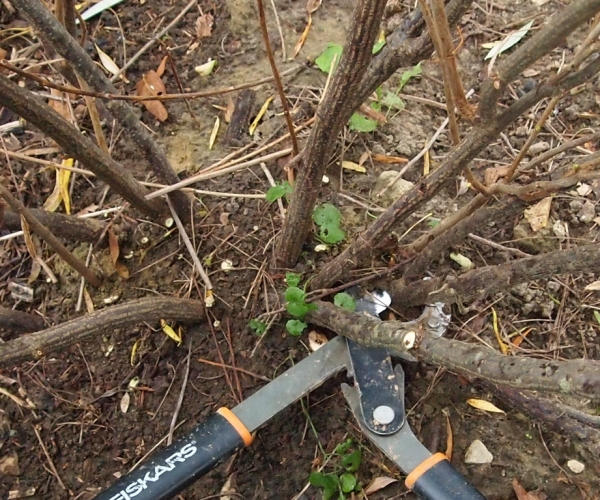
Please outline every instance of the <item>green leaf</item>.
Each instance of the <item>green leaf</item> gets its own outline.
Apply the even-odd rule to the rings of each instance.
[[[384,40],[378,42],[374,45],[372,53],[375,54],[376,54],[386,45],[386,41]]]
[[[370,119],[358,113],[354,113],[351,117],[349,121],[349,126],[350,130],[367,133],[375,130],[378,124],[377,121]]]
[[[320,229],[320,238],[326,243],[331,244],[335,244],[341,241],[345,238],[345,232],[336,225],[323,225]]]
[[[271,203],[285,196],[286,197],[292,193],[293,189],[291,185],[286,181],[280,183],[276,183],[276,185],[271,187],[266,193],[265,197],[267,202]]]
[[[388,91],[381,99],[381,104],[391,109],[403,110],[405,106],[405,102],[396,94]]]
[[[259,336],[265,333],[265,332],[267,328],[267,324],[262,321],[256,319],[252,319],[249,323],[249,327],[255,334]]]
[[[323,498],[327,500],[331,499],[335,493],[339,488],[339,481],[337,476],[331,474],[327,474],[316,472],[311,474],[309,480],[310,484],[316,487],[323,489]]]
[[[302,302],[288,302],[286,306],[287,312],[292,316],[299,319],[303,319],[309,309],[308,306],[309,305]]]
[[[339,477],[340,481],[341,490],[345,493],[349,493],[353,491],[356,487],[357,481],[356,477],[352,474],[348,473],[344,473]]]
[[[315,62],[321,71],[328,74],[331,70],[332,62],[335,56],[336,61],[335,65],[336,67],[339,62],[343,47],[340,45],[329,43],[327,47],[315,60]]]
[[[411,79],[417,76],[421,75],[422,71],[421,63],[408,70],[407,70],[402,73],[398,89],[398,92],[400,92],[408,82]]]
[[[348,438],[345,442],[338,444],[334,450],[334,453],[340,455],[344,455],[349,449],[352,446],[353,442],[352,438]]]
[[[287,320],[286,327],[287,331],[293,336],[300,336],[307,326],[307,324],[297,319]]]
[[[593,313],[596,320],[600,325],[600,312],[598,310],[594,310]]]
[[[352,311],[355,311],[356,307],[355,299],[350,295],[344,292],[340,292],[334,296],[334,304],[339,307]]]
[[[433,228],[439,225],[441,221],[440,220],[435,218],[431,218],[427,223],[427,225],[431,228]]]
[[[348,454],[343,457],[341,462],[343,467],[345,467],[348,472],[352,472],[357,471],[360,466],[362,456],[361,449],[357,448]]]
[[[341,218],[341,214],[339,210],[333,205],[329,203],[325,203],[316,207],[313,213],[313,220],[318,226],[327,225],[339,225]]]
[[[288,272],[287,274],[286,272],[285,280],[286,284],[290,287],[298,287],[299,284],[301,280],[301,276],[299,274]]]
[[[287,288],[285,292],[285,298],[287,302],[298,302],[303,303],[305,299],[306,294],[303,290],[297,287],[292,286]]]

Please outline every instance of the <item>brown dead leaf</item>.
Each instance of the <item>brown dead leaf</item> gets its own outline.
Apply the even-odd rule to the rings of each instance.
[[[0,60],[4,60],[8,56],[8,52],[4,49],[0,48]]]
[[[453,449],[453,432],[451,422],[447,411],[442,411],[446,418],[446,428],[447,438],[445,455],[450,462],[452,461]]]
[[[164,73],[166,68],[166,64],[168,57],[169,56],[164,56],[156,71],[156,74],[160,77],[162,77]]]
[[[94,312],[94,305],[91,297],[89,293],[86,288],[84,288],[83,293],[85,303],[88,314],[90,314]]]
[[[72,122],[72,117],[68,100],[66,98],[66,93],[62,92],[55,89],[50,89],[50,95],[53,97],[60,98],[61,100],[54,99],[52,98],[48,100],[48,105],[57,112],[65,119],[70,122]]]
[[[152,70],[143,75],[142,79],[137,83],[136,87],[137,95],[145,97],[148,96],[159,96],[166,93],[166,89],[159,75],[154,71]],[[142,101],[142,103],[150,113],[160,121],[163,122],[168,118],[168,113],[162,102],[154,100]]]
[[[384,488],[393,483],[397,482],[398,480],[393,478],[384,476],[380,476],[372,480],[370,484],[366,488],[364,492],[368,495],[372,494]]]
[[[512,482],[513,489],[518,499],[519,500],[547,500],[547,495],[539,490],[528,492],[523,487],[515,477]]]
[[[227,106],[225,112],[224,119],[227,124],[229,124],[231,120],[231,118],[235,109],[235,104],[232,97],[231,98],[231,94],[227,94]]]
[[[524,213],[524,217],[529,223],[533,232],[537,232],[547,226],[549,217],[552,200],[552,197],[546,197],[539,202],[528,209]]]
[[[373,156],[373,160],[381,163],[388,164],[394,164],[407,163],[408,159],[401,157],[392,156],[380,154],[374,154]]]
[[[206,13],[199,16],[196,21],[195,25],[196,29],[196,36],[201,39],[201,38],[210,37],[212,34],[212,30],[214,21],[214,17],[210,13]]]
[[[484,183],[486,186],[490,186],[497,182],[498,179],[505,176],[509,172],[510,166],[501,166],[497,167],[487,168],[484,173]]]
[[[109,239],[109,248],[111,260],[115,269],[121,278],[128,279],[129,277],[129,272],[127,268],[123,263],[118,260],[120,254],[120,250],[118,241],[117,237],[113,231],[109,229],[108,233]]]
[[[227,226],[229,223],[230,213],[226,212],[222,212],[219,217],[219,219],[221,223],[223,226]]]

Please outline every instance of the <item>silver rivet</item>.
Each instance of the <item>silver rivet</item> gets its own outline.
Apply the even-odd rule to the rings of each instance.
[[[436,318],[429,318],[427,323],[430,328],[438,328],[440,325],[440,320]]]
[[[395,415],[394,411],[391,407],[382,405],[377,407],[373,412],[373,417],[376,422],[382,425],[386,425],[391,423],[394,419]]]

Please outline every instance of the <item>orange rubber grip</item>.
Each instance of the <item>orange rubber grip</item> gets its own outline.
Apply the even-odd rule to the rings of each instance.
[[[426,472],[441,461],[447,460],[447,457],[442,453],[436,453],[425,460],[414,469],[407,477],[405,481],[405,485],[412,490],[415,484],[420,477]]]
[[[253,437],[246,427],[236,415],[228,408],[222,407],[217,410],[217,413],[224,417],[241,437],[245,445],[245,446],[249,446],[253,441]]]

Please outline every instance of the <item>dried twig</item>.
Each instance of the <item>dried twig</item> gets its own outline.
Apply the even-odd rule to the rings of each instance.
[[[172,417],[167,440],[167,445],[171,445],[173,438],[173,434],[175,430],[177,420],[183,401],[187,384],[189,377],[191,356],[192,352],[192,338],[189,339],[188,354],[186,360],[186,369],[184,375],[180,392],[176,406]]]

